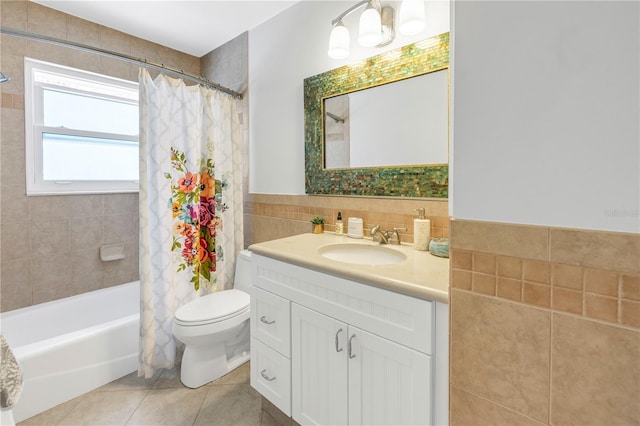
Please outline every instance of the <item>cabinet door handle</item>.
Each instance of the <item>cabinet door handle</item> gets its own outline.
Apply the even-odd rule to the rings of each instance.
[[[343,348],[339,347],[339,334],[344,330],[341,328],[336,332],[335,339],[335,346],[336,352],[342,352],[343,350]]]
[[[348,355],[350,359],[352,359],[356,357],[356,356],[353,352],[352,340],[357,336],[354,334],[349,338],[348,343]]]
[[[273,381],[277,378],[275,376],[271,377],[268,376],[266,372],[268,370],[264,369],[260,373],[262,377],[268,381]]]
[[[277,321],[273,320],[269,321],[266,317],[266,316],[263,315],[260,319],[260,321],[268,325],[274,324]]]

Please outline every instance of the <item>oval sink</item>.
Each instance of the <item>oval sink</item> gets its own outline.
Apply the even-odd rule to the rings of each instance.
[[[322,256],[330,259],[342,262],[356,264],[376,265],[397,264],[402,262],[408,258],[404,253],[387,247],[375,245],[355,244],[344,243],[346,244],[333,244],[322,247],[318,249],[318,253]]]

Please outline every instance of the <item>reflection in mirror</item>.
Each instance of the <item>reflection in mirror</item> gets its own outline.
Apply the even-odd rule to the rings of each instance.
[[[325,169],[421,165],[426,164],[431,165],[448,163],[448,68],[426,74],[387,84],[324,99],[324,150]]]

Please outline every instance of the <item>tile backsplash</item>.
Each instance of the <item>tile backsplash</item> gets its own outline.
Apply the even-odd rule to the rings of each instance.
[[[323,216],[326,221],[325,231],[334,231],[337,213],[341,211],[346,231],[349,217],[359,217],[363,219],[365,234],[370,225],[380,225],[382,229],[403,228],[408,230],[400,232],[402,242],[413,243],[413,219],[418,216],[412,211],[420,207],[425,208],[427,218],[431,220],[431,238],[448,238],[449,232],[448,201],[444,200],[377,198],[338,196],[276,195],[264,194],[245,194],[244,214],[245,220],[245,245],[256,243],[297,234],[311,232],[310,220],[316,216]]]

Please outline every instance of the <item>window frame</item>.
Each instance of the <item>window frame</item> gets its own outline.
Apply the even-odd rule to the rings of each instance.
[[[25,77],[25,126],[26,170],[26,192],[27,196],[46,195],[81,194],[131,193],[139,191],[139,180],[91,180],[47,181],[43,180],[43,133],[51,133],[75,136],[86,136],[92,138],[104,138],[139,142],[139,136],[126,135],[76,129],[47,126],[44,125],[43,94],[46,89],[60,90],[61,86],[35,81],[35,73],[39,71],[87,81],[91,81],[138,92],[138,84],[133,82],[100,74],[25,57],[24,61]],[[64,91],[85,96],[95,97],[122,102],[133,103],[130,99],[114,95],[102,94],[76,88],[65,88]]]

